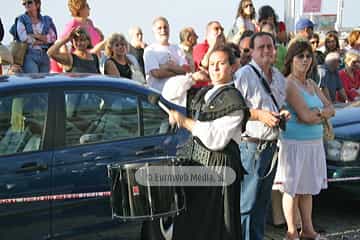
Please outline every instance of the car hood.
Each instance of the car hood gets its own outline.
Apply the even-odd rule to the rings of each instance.
[[[331,121],[333,125],[336,138],[340,139],[356,141],[360,141],[360,107],[347,107],[340,109],[336,109],[336,114],[331,120]]]

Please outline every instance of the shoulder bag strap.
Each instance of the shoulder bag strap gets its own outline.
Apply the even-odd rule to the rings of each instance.
[[[256,74],[261,80],[263,86],[267,93],[271,96],[272,100],[273,101],[275,105],[279,112],[280,110],[280,108],[273,94],[269,85],[262,75],[259,72],[253,65],[249,64],[248,64],[253,70]]]

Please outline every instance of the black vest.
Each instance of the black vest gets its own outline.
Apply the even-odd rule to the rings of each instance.
[[[188,106],[188,114],[192,119],[202,121],[211,121],[222,117],[237,111],[242,110],[244,113],[244,117],[242,123],[242,129],[244,130],[248,119],[250,115],[249,110],[245,103],[244,99],[239,91],[232,85],[226,85],[216,90],[205,104],[204,95],[212,88],[206,87],[201,89],[192,97],[187,99],[192,101]],[[237,143],[233,140],[231,140],[224,149],[217,151],[213,151],[204,146],[198,138],[192,136],[187,142],[184,147],[178,151],[178,156],[183,159],[189,161],[193,161],[208,166],[223,165],[227,160],[232,159],[240,161],[240,156]]]

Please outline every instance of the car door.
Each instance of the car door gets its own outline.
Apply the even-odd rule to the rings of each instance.
[[[104,239],[114,237],[118,239],[140,239],[141,223],[122,222],[117,219],[112,220],[109,197],[110,191],[110,184],[107,174],[107,165],[111,163],[127,162],[142,158],[166,153],[167,146],[172,143],[168,134],[169,127],[167,117],[159,108],[143,112],[143,108],[147,106],[146,97],[135,93],[111,90],[101,90],[97,86],[97,90],[90,89],[70,90],[65,90],[63,96],[63,114],[57,118],[60,122],[57,127],[58,131],[58,138],[62,140],[61,147],[54,153],[53,178],[53,194],[63,196],[63,199],[53,202],[53,231],[55,236],[62,236],[69,239]],[[150,121],[152,122],[144,127],[143,121]]]
[[[50,118],[48,115],[48,94],[45,92],[35,92],[33,89],[31,93],[12,94],[10,93],[5,96],[0,96],[0,239],[42,239],[48,237],[50,232],[50,195],[51,170],[50,166],[52,157],[52,152],[47,150],[49,135],[46,130],[52,128],[45,122]]]

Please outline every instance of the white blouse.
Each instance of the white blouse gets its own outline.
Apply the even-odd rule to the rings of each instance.
[[[192,135],[198,137],[205,146],[211,150],[216,151],[223,149],[230,141],[232,139],[240,144],[242,129],[241,129],[244,113],[241,109],[226,116],[210,121],[202,121],[196,120],[195,124],[192,131]],[[168,80],[163,89],[162,94],[165,99],[177,105],[186,106],[186,93],[191,87],[193,82],[190,76],[183,76],[172,77]],[[206,103],[215,92],[219,88],[227,84],[223,84],[221,85],[216,85],[205,94],[204,99]],[[227,83],[232,84],[234,83]]]

